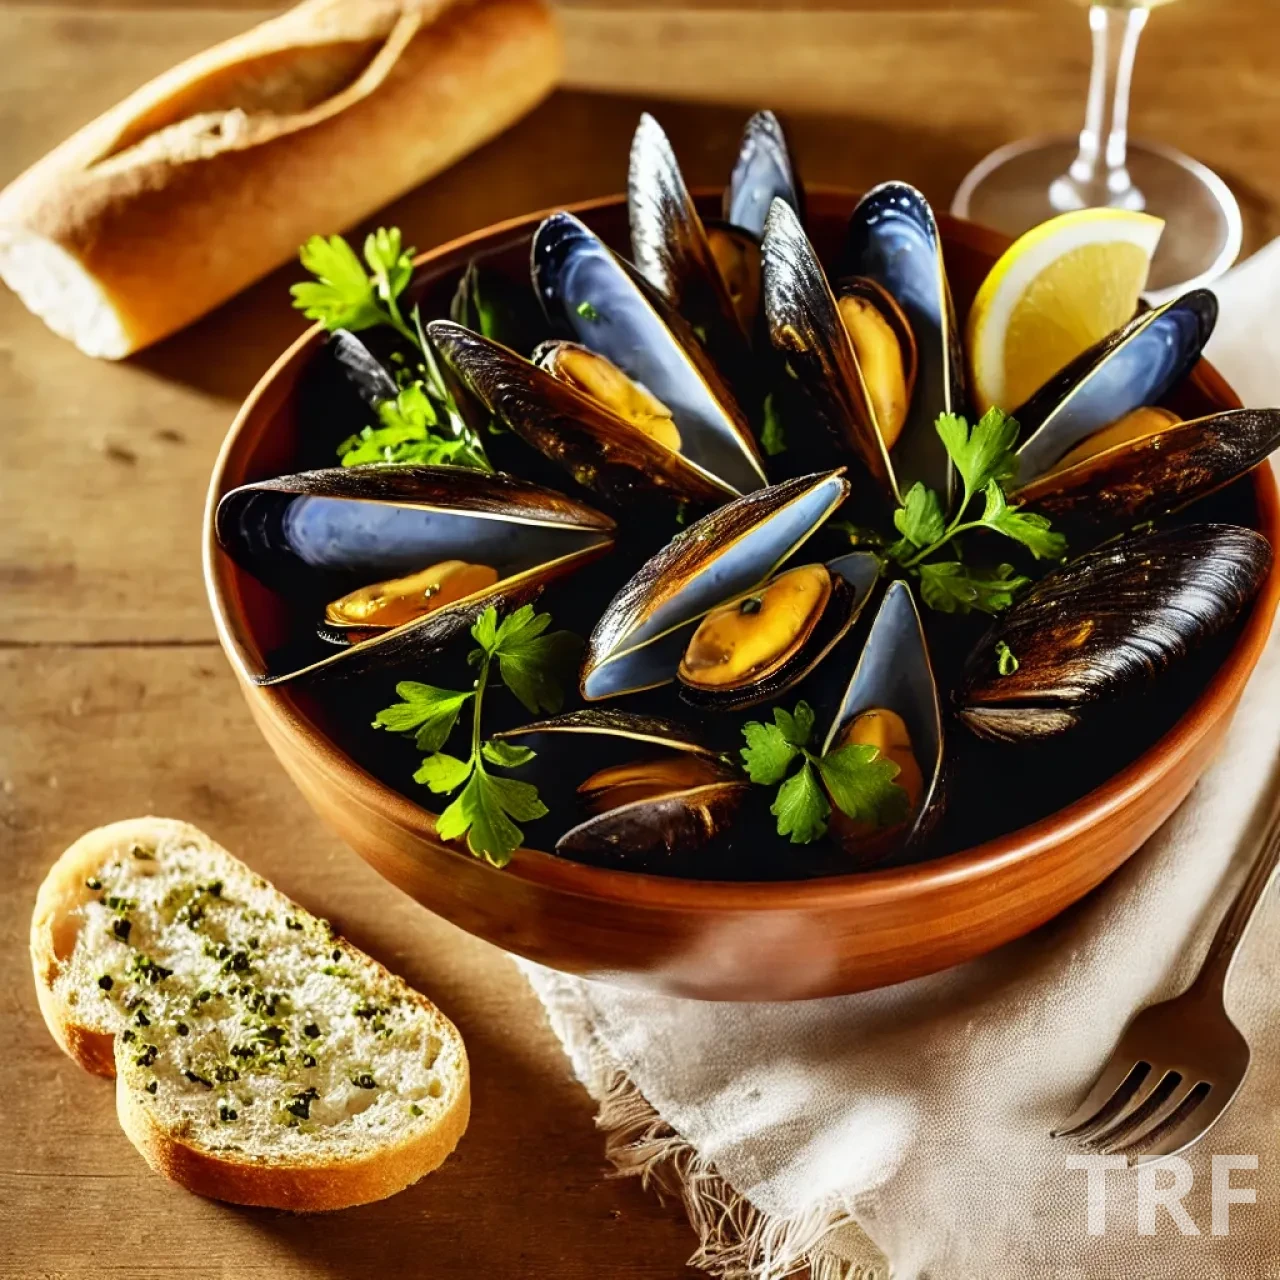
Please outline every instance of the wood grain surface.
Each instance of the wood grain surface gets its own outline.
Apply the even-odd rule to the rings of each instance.
[[[533,1000],[504,956],[425,914],[321,829],[257,736],[215,641],[199,578],[199,518],[207,474],[236,404],[302,324],[286,303],[287,268],[176,338],[121,366],[92,362],[46,331],[9,294],[0,295],[0,400],[5,418],[0,479],[0,855],[9,880],[0,908],[1,1010],[7,1051],[0,1060],[0,1280],[146,1280],[392,1276],[677,1277],[693,1244],[686,1223],[632,1185],[609,1181],[591,1114]],[[474,1057],[473,1123],[457,1154],[433,1177],[392,1200],[332,1217],[301,1219],[198,1201],[151,1176],[118,1130],[110,1087],[80,1074],[45,1035],[25,968],[29,905],[48,862],[88,826],[147,811],[193,820],[434,997],[458,1021]],[[423,248],[507,215],[619,188],[635,114],[644,105],[660,114],[693,182],[721,181],[745,105],[774,105],[786,112],[803,171],[813,179],[856,186],[891,175],[912,179],[943,204],[964,170],[989,148],[1016,135],[1077,127],[1088,49],[1081,9],[1058,0],[814,4],[795,7],[571,4],[565,11],[571,85],[513,131],[386,212]],[[1133,130],[1182,146],[1220,170],[1242,197],[1252,245],[1280,232],[1280,84],[1274,59],[1280,22],[1273,0],[1189,0],[1153,15],[1139,62]],[[200,7],[133,3],[0,5],[0,181],[6,181],[69,132],[154,73],[271,11],[239,2]]]

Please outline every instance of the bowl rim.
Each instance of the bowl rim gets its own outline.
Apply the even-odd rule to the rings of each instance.
[[[1053,813],[989,841],[919,863],[801,880],[732,881],[679,878],[591,866],[522,846],[504,869],[489,868],[492,874],[515,877],[546,891],[638,907],[699,913],[826,909],[902,904],[927,893],[982,880],[1009,866],[1032,862],[1124,810],[1136,795],[1158,785],[1235,705],[1265,646],[1280,599],[1280,493],[1272,467],[1264,463],[1252,472],[1260,526],[1277,553],[1235,644],[1184,714],[1148,748],[1095,789]],[[212,469],[202,520],[202,571],[219,641],[247,698],[281,733],[303,742],[317,767],[342,781],[344,798],[450,857],[473,858],[469,852],[437,837],[433,815],[356,763],[298,709],[285,686],[262,686],[252,683],[236,628],[244,619],[232,616],[223,575],[230,565],[216,543],[213,520],[218,500],[227,489],[224,478],[246,428],[277,388],[278,380],[316,344],[324,330],[318,322],[299,336],[268,368],[242,403],[225,436]],[[579,216],[626,203],[623,193],[565,204],[499,221],[434,247],[414,258],[415,274],[441,258],[527,230],[552,213],[564,210]],[[1241,402],[1217,369],[1202,358],[1196,373],[1215,396],[1234,408]],[[810,198],[856,202],[859,192],[840,186],[817,183],[806,188]],[[940,224],[956,223],[990,238],[994,250],[1007,243],[1005,236],[941,214]],[[697,188],[695,199],[719,193],[714,188]]]

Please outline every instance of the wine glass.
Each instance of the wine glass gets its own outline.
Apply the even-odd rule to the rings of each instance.
[[[1242,222],[1238,203],[1222,179],[1201,163],[1172,148],[1152,143],[1134,143],[1127,140],[1128,101],[1134,58],[1151,7],[1170,0],[1107,0],[1089,5],[1093,53],[1085,121],[1078,138],[1040,137],[1013,142],[988,155],[964,178],[952,202],[952,213],[1016,236],[1060,212],[1099,206],[1146,211],[1162,218],[1166,224],[1148,276],[1148,296],[1155,299],[1213,279],[1229,268],[1241,249]]]

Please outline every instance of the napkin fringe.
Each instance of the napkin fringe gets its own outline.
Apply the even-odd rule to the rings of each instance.
[[[784,1217],[764,1213],[739,1192],[656,1111],[595,1032],[575,990],[553,973],[527,970],[555,1032],[569,1054],[578,1078],[599,1106],[595,1123],[605,1136],[605,1151],[617,1177],[638,1177],[643,1187],[681,1202],[700,1243],[688,1264],[727,1280],[778,1280],[809,1268],[810,1280],[886,1280],[880,1268],[851,1262],[821,1248],[832,1233],[857,1221],[843,1204],[821,1203],[802,1213]]]

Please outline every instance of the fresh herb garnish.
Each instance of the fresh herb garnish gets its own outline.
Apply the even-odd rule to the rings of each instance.
[[[412,342],[417,340],[400,312],[397,300],[412,277],[414,249],[404,247],[399,228],[380,228],[367,236],[364,245],[364,264],[342,236],[313,236],[299,249],[301,264],[318,279],[294,284],[290,289],[295,305],[307,318],[321,323],[331,332],[337,329],[357,331],[385,324],[391,326]]]
[[[750,780],[758,785],[779,787],[771,810],[777,820],[777,833],[800,845],[810,843],[825,835],[831,810],[828,793],[840,810],[850,818],[878,828],[892,826],[907,818],[908,793],[895,781],[900,766],[882,756],[873,745],[850,744],[820,756],[809,749],[815,718],[811,706],[800,700],[792,714],[777,706],[773,711],[773,723],[747,722],[742,731],[747,744],[740,752]],[[797,760],[801,768],[791,772]]]
[[[1015,593],[1031,581],[1003,563],[991,570],[969,567],[957,554],[945,560],[928,559],[950,544],[955,552],[959,535],[984,528],[1023,544],[1038,559],[1059,559],[1066,553],[1066,537],[1052,530],[1046,517],[1024,511],[1009,503],[1004,486],[1016,473],[1015,444],[1018,432],[1017,421],[994,406],[971,428],[963,416],[941,413],[935,425],[962,483],[962,493],[954,514],[948,521],[942,497],[919,481],[909,489],[893,517],[900,539],[885,549],[885,555],[902,570],[919,578],[924,603],[941,612],[978,610],[993,613],[1008,607]],[[983,499],[980,513],[973,508],[976,499]]]
[[[300,249],[301,264],[318,278],[291,286],[294,306],[332,332],[343,328],[352,332],[387,325],[413,346],[419,355],[418,370],[398,370],[399,395],[377,406],[381,426],[368,426],[339,445],[338,454],[343,467],[379,463],[451,464],[493,470],[480,441],[462,416],[454,396],[443,377],[416,306],[407,321],[398,301],[413,277],[413,248],[405,248],[399,228],[380,228],[365,239],[363,263],[342,236],[313,236]]]
[[[1016,672],[1020,666],[1019,661],[1007,643],[1002,640],[996,643],[997,672],[1001,676],[1009,676]]]
[[[762,424],[760,443],[767,456],[774,457],[786,452],[787,446],[784,426],[775,401],[775,394],[771,391],[764,398],[762,409]]]
[[[601,314],[593,304],[588,300],[584,300],[579,303],[575,309],[578,316],[592,322],[600,320]]]
[[[582,642],[567,631],[549,632],[551,618],[526,605],[502,619],[492,605],[475,620],[470,632],[478,646],[467,658],[479,671],[472,691],[454,691],[416,682],[401,682],[396,689],[402,701],[378,712],[373,727],[414,734],[418,748],[427,753],[413,777],[437,795],[459,792],[438,818],[437,831],[444,840],[466,836],[470,851],[501,868],[524,837],[517,823],[536,820],[548,813],[533,784],[491,773],[486,765],[513,769],[535,758],[532,749],[481,735],[483,701],[495,667],[498,677],[532,714],[558,712],[563,704],[563,684],[576,661]],[[466,702],[472,702],[470,749],[465,759],[443,751]]]

